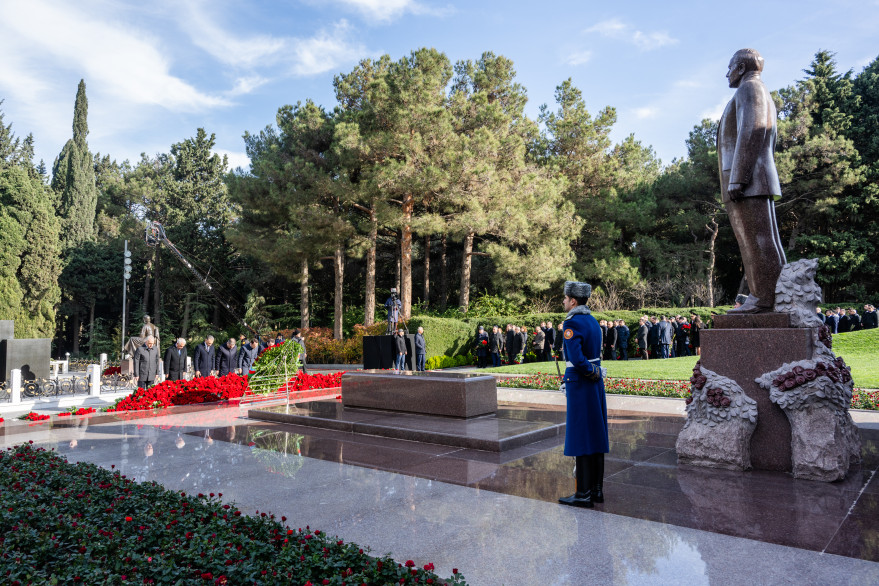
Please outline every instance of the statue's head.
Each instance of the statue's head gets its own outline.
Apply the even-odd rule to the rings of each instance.
[[[151,319],[149,315],[144,315],[143,320],[145,324],[148,323],[150,323]]]
[[[757,50],[751,49],[741,49],[734,54],[730,61],[728,72],[726,76],[729,81],[729,87],[734,88],[738,88],[742,79],[746,73],[751,71],[758,72],[762,72],[764,65],[764,60]]]

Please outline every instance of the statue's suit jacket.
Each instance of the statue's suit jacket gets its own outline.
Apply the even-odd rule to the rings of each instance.
[[[718,130],[717,143],[723,203],[731,201],[727,188],[730,183],[743,184],[743,197],[768,196],[777,199],[781,196],[780,183],[774,161],[774,153],[777,129],[776,123],[777,111],[771,96],[757,72],[752,71],[745,74],[734,96],[727,105],[721,118]]]

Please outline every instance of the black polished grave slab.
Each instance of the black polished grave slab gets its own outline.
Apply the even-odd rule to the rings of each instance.
[[[345,407],[337,401],[328,400],[253,409],[248,410],[248,417],[252,419],[336,430],[356,434],[369,435],[494,452],[513,449],[553,437],[563,436],[565,427],[565,412],[560,412],[499,408],[496,415],[492,415],[465,419]]]
[[[397,372],[381,370],[348,371],[342,375],[342,403],[346,408],[353,407],[463,418],[492,414],[498,410],[496,380],[494,376],[471,373],[455,373],[439,371],[418,372],[408,371]]]
[[[21,369],[23,381],[32,380],[39,378],[49,378],[51,339],[4,339],[0,343],[0,382],[11,380],[11,369]]]

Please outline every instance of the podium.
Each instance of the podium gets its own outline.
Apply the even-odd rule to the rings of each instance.
[[[395,336],[391,335],[381,335],[379,336],[364,336],[363,341],[363,366],[364,370],[370,370],[393,369],[396,356],[395,345]],[[415,339],[415,334],[409,334],[404,336],[406,343],[407,353],[405,365],[407,370],[413,370],[414,360]]]

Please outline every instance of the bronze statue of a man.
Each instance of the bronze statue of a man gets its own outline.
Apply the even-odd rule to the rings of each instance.
[[[727,75],[729,86],[737,90],[731,101],[727,104],[719,124],[717,143],[722,198],[741,252],[745,275],[751,292],[744,304],[729,313],[760,313],[773,311],[776,283],[786,259],[781,243],[775,212],[774,201],[782,195],[774,157],[777,111],[770,94],[760,77],[765,61],[756,50],[743,49],[736,52],[730,61]]]

